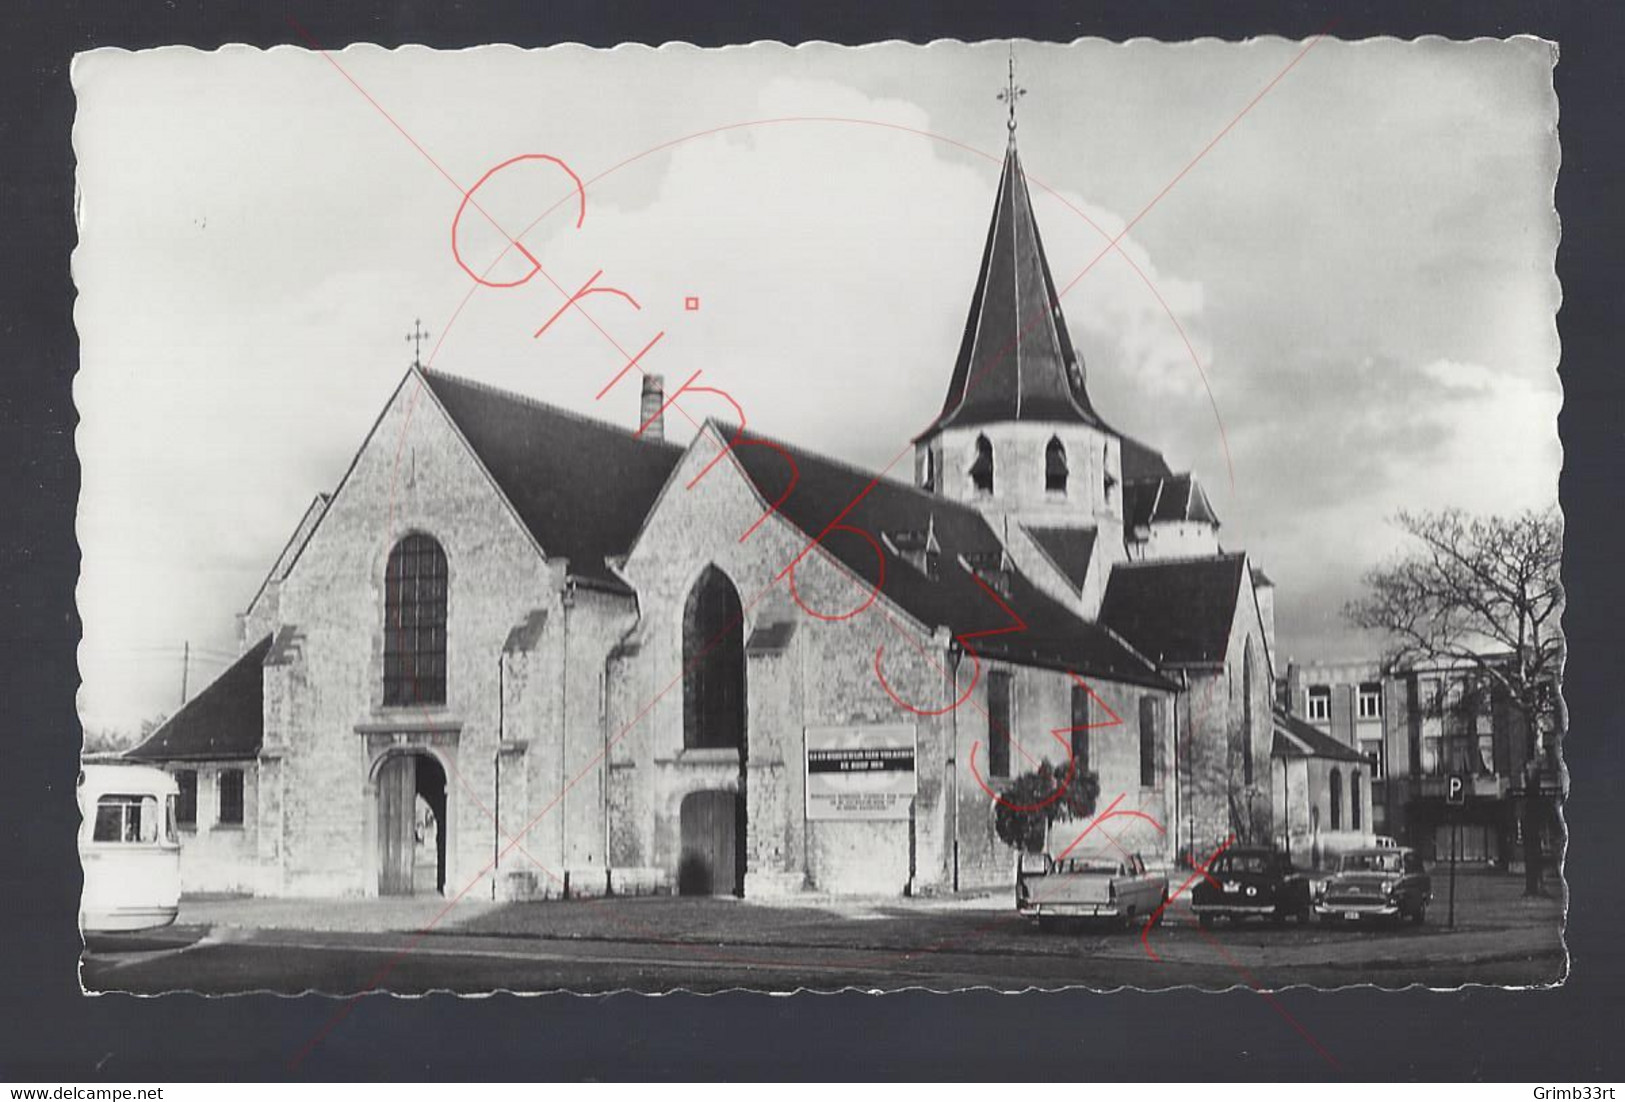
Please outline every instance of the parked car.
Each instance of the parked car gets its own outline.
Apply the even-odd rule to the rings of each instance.
[[[1148,870],[1139,854],[1095,854],[1084,856],[1068,856],[1057,861],[1044,854],[1024,854],[1017,864],[1017,911],[1046,927],[1060,920],[1098,919],[1125,926],[1154,915],[1160,924],[1162,915],[1159,909],[1168,900],[1168,877]]]
[[[1280,923],[1291,917],[1307,923],[1313,908],[1310,877],[1293,867],[1287,857],[1267,848],[1244,847],[1226,850],[1210,864],[1207,876],[1198,879],[1192,890],[1192,908],[1202,926],[1210,926],[1218,916],[1238,921],[1248,917],[1266,917]]]
[[[1328,881],[1315,909],[1323,921],[1334,922],[1378,918],[1394,920],[1408,918],[1419,924],[1425,921],[1427,908],[1432,898],[1432,884],[1419,856],[1409,847],[1374,847],[1351,851],[1342,855],[1335,873]]]

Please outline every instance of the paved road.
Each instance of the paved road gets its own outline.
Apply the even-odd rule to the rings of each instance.
[[[380,988],[397,992],[514,990],[600,992],[619,990],[810,990],[992,987],[1005,990],[1075,986],[1160,988],[1190,984],[1205,988],[1376,985],[1545,984],[1561,978],[1564,959],[1544,909],[1524,923],[1360,930],[1257,925],[1200,930],[1181,912],[1147,939],[1155,960],[1137,933],[1041,933],[1003,913],[917,914],[871,921],[823,917],[819,924],[789,929],[765,920],[775,912],[733,905],[726,922],[624,930],[583,908],[580,929],[555,921],[538,931],[533,915],[557,917],[559,904],[543,904],[541,911],[484,915],[461,926],[422,933],[200,926],[90,941],[83,978],[90,990],[150,993],[173,990],[356,993]],[[645,907],[640,913],[669,918],[671,911]]]

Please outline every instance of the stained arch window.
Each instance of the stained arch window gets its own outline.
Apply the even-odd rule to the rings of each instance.
[[[708,565],[686,599],[683,618],[684,749],[735,748],[745,751],[746,717],[744,632],[741,604],[737,591],[722,570]]]
[[[385,578],[384,705],[403,706],[446,703],[446,642],[448,575],[446,554],[431,536],[415,533],[398,542],[389,555]]]
[[[1069,470],[1066,449],[1058,437],[1052,437],[1046,446],[1045,455],[1045,490],[1064,492],[1067,488]]]
[[[975,444],[975,456],[970,472],[973,485],[980,492],[992,493],[994,486],[994,461],[992,444],[985,435],[978,435]]]
[[[1341,771],[1335,767],[1330,771],[1329,786],[1329,818],[1331,830],[1340,830],[1342,826],[1342,802],[1343,796]]]

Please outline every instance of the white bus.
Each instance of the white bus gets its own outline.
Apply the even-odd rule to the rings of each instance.
[[[81,818],[79,848],[84,876],[80,912],[80,927],[85,932],[125,931],[170,925],[177,917],[180,886],[179,862],[180,846],[176,823],[177,783],[167,772],[150,766],[118,763],[86,764],[81,767],[78,789]]]

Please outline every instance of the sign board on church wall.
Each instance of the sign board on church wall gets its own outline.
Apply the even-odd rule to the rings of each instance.
[[[916,733],[913,724],[808,727],[805,732],[806,779],[806,816],[808,820],[907,820],[916,789]]]

